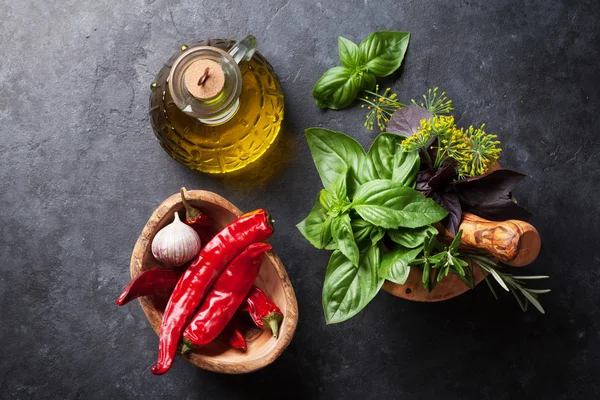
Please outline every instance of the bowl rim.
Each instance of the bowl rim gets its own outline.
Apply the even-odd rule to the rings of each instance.
[[[195,353],[188,355],[178,355],[183,359],[200,368],[215,372],[237,374],[252,372],[267,366],[277,359],[289,344],[295,332],[298,321],[298,308],[296,296],[288,275],[279,257],[271,249],[266,255],[276,272],[281,282],[286,300],[285,315],[275,347],[268,353],[256,359],[244,361],[215,360],[211,357]],[[130,261],[130,275],[133,280],[142,270],[142,261],[157,226],[163,218],[182,203],[179,192],[169,197],[159,205],[149,218],[135,244]],[[243,215],[242,211],[220,195],[209,191],[201,190],[187,190],[186,198],[195,201],[212,203],[223,208],[237,217]],[[153,330],[159,335],[161,322],[160,314],[153,304],[149,297],[139,297],[138,300]]]

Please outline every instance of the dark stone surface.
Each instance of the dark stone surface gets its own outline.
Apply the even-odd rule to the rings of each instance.
[[[0,2],[0,222],[0,393],[2,398],[95,399],[155,398],[313,398],[576,399],[600,397],[600,303],[599,208],[595,196],[600,176],[599,148],[600,12],[597,1],[353,1],[327,2],[156,0],[8,1]],[[460,125],[485,123],[503,142],[502,164],[531,175],[516,193],[521,203],[537,213],[534,222],[543,237],[543,252],[527,272],[549,274],[552,292],[541,298],[548,314],[521,313],[510,294],[495,301],[484,285],[457,299],[439,304],[416,304],[381,293],[361,314],[344,324],[325,326],[320,297],[328,252],[313,249],[293,227],[309,210],[321,186],[302,133],[307,126],[323,126],[350,133],[366,146],[377,135],[362,127],[364,112],[357,106],[341,112],[319,112],[311,99],[311,88],[322,72],[337,63],[337,35],[358,41],[378,29],[407,30],[413,34],[402,71],[383,81],[407,100],[437,85],[452,96]],[[223,376],[199,370],[179,360],[167,376],[153,377],[148,369],[155,359],[157,339],[136,302],[119,310],[113,302],[128,279],[129,257],[136,238],[155,206],[182,186],[215,190],[246,211],[263,206],[274,213],[279,229],[272,242],[286,266],[297,293],[300,310],[299,326],[291,346],[273,366],[247,376]],[[248,32],[258,36],[261,51],[278,71],[286,96],[285,150],[277,174],[250,187],[232,179],[219,179],[192,172],[169,158],[153,137],[147,113],[149,85],[161,65],[179,45],[203,37],[241,37]]]

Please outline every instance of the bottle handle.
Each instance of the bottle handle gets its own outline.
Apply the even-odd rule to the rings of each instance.
[[[247,35],[236,43],[234,45],[228,52],[238,65],[244,58],[248,62],[252,57],[256,49],[257,43],[256,38],[252,35]]]

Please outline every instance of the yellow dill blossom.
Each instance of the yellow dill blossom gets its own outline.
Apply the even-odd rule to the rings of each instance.
[[[501,150],[498,146],[500,142],[495,140],[498,136],[488,134],[483,130],[484,126],[476,130],[473,126],[466,130],[457,128],[453,116],[436,116],[428,120],[421,120],[416,133],[402,142],[403,151],[411,151],[425,149],[432,138],[437,138],[437,144],[432,147],[435,160],[431,160],[428,152],[423,153],[432,167],[437,170],[447,158],[454,158],[458,164],[458,175],[461,179],[486,173],[488,169],[499,157]]]
[[[445,92],[442,92],[438,97],[438,89],[437,87],[433,89],[428,89],[427,95],[423,95],[424,102],[418,104],[413,98],[412,103],[415,105],[419,105],[424,108],[430,111],[433,115],[437,116],[443,114],[447,114],[453,110],[452,101],[447,98]]]
[[[370,130],[374,130],[375,121],[382,132],[385,128],[390,118],[395,111],[405,105],[398,102],[396,94],[388,95],[392,89],[388,88],[381,94],[379,94],[379,85],[377,85],[374,93],[368,90],[364,91],[369,95],[359,99],[367,104],[361,105],[361,108],[366,108],[370,110],[363,125]],[[373,97],[369,97],[370,94]]]
[[[500,143],[497,139],[497,135],[487,134],[484,130],[485,125],[477,129],[471,126],[463,133],[469,142],[469,148],[464,150],[465,156],[463,161],[459,161],[460,167],[458,172],[460,178],[472,177],[486,173],[488,169],[499,157],[501,152]]]
[[[418,150],[426,147],[430,139],[431,139],[433,130],[432,131],[431,123],[427,120],[421,120],[420,125],[415,133],[402,141],[402,147],[403,151],[408,152]]]

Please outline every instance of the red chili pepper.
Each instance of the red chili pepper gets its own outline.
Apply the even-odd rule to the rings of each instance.
[[[162,293],[171,293],[184,271],[183,269],[168,269],[157,267],[145,271],[134,279],[129,282],[115,303],[121,306],[141,296],[147,296]]]
[[[256,325],[261,329],[265,329],[265,326],[269,326],[275,338],[278,338],[279,326],[283,319],[283,315],[275,303],[267,297],[265,293],[255,286],[253,286],[240,308],[241,311],[248,312]]]
[[[227,325],[221,334],[221,337],[229,343],[232,347],[246,351],[246,342],[245,337],[246,327],[242,321],[239,313],[235,313],[232,319]]]
[[[185,353],[195,348],[207,345],[221,333],[249,292],[259,272],[263,253],[271,249],[271,246],[265,243],[256,243],[251,245],[232,261],[217,280],[208,294],[199,310],[183,333],[183,344],[181,352]]]
[[[182,201],[186,210],[186,216],[185,223],[193,228],[200,236],[202,246],[206,245],[215,235],[211,219],[204,213],[198,209],[191,206],[186,199],[186,195],[187,191],[185,187],[182,187],[180,191]]]
[[[273,228],[269,214],[265,210],[260,209],[253,212],[243,215],[220,232],[204,247],[178,282],[170,298],[163,317],[160,333],[158,359],[156,364],[151,370],[154,374],[159,375],[167,372],[173,362],[177,348],[178,342],[184,329],[187,325],[204,298],[209,289],[229,263],[247,247],[251,244],[264,241],[273,234]]]

